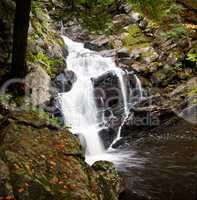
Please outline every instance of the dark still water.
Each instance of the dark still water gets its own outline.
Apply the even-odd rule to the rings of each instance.
[[[127,167],[127,171],[121,173],[124,179],[124,185],[125,191],[120,196],[121,200],[139,200],[143,199],[144,200],[148,199],[153,200],[197,200],[197,128],[196,126],[188,127],[185,123],[181,123],[169,129],[168,128],[161,130],[153,136],[146,137],[135,142],[131,145],[131,149],[135,154],[135,159],[145,161],[140,165],[132,165]]]

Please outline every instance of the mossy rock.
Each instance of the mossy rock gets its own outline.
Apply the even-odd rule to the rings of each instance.
[[[151,78],[154,85],[163,86],[167,86],[177,75],[176,71],[174,70],[173,66],[167,65],[165,65],[162,69],[158,70],[154,73],[152,74],[152,78]]]
[[[93,169],[99,174],[97,177],[97,181],[98,181],[102,191],[106,200],[118,200],[118,196],[117,195],[120,191],[120,183],[121,181],[117,172],[112,163],[105,161],[98,161],[92,165]],[[107,183],[111,182],[110,183],[110,184]]]
[[[51,2],[46,2],[45,1],[46,5],[42,3],[38,2],[33,2],[32,6],[31,17],[31,30],[29,31],[28,44],[27,60],[42,67],[44,69],[45,69],[48,74],[53,78],[63,70],[64,70],[66,66],[64,60],[64,52],[63,54],[64,45],[63,41],[61,37],[53,23],[52,24],[53,21],[49,15],[49,13],[46,8],[47,8],[48,3],[50,8],[53,3]]]
[[[140,47],[148,47],[150,42],[150,39],[145,36],[142,31],[139,27],[139,26],[135,24],[131,26],[130,26],[128,30],[129,35],[125,38],[124,38],[123,42],[126,47],[130,49],[137,47],[139,48]]]
[[[153,73],[160,69],[161,67],[162,69],[163,64],[159,62],[152,62],[148,67],[150,72]]]
[[[104,193],[103,189],[97,177],[104,180],[105,188],[113,196],[118,196],[117,190],[111,190],[119,185],[119,178],[111,164],[110,170],[103,172],[92,169],[85,163],[82,149],[78,139],[66,129],[56,127],[52,125],[45,119],[39,117],[36,113],[28,112],[12,112],[2,119],[7,123],[1,123],[0,138],[1,138],[0,149],[0,197],[12,196],[12,200],[18,198],[22,200],[61,200],[79,200],[106,200],[108,199]],[[112,180],[116,184],[112,186]],[[111,179],[105,178],[107,177],[111,177]]]

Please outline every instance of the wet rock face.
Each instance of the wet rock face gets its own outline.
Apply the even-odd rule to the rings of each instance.
[[[102,141],[105,148],[106,149],[108,149],[116,137],[117,134],[116,134],[115,130],[111,129],[113,128],[107,128],[105,129],[101,129],[103,130],[99,131],[99,135]]]
[[[101,111],[101,116],[103,113],[105,118],[108,122],[109,121],[114,117],[120,117],[121,115],[121,109],[123,105],[123,102],[121,90],[119,80],[116,74],[112,71],[104,74],[97,78],[92,80],[94,85],[96,101],[98,109],[99,110]]]
[[[120,127],[121,122],[124,118],[124,105],[121,87],[120,85],[120,81],[118,77],[113,71],[106,73],[95,79],[92,79],[95,90],[96,103],[99,111],[99,117],[104,118],[106,123],[105,125],[110,128],[109,129],[105,129],[101,131],[101,138],[103,138],[104,144],[104,145],[107,149],[113,140],[114,136],[113,130],[117,133],[117,132],[119,125]],[[126,73],[125,71],[125,76],[124,74],[123,78],[126,84],[126,89],[128,100],[129,98],[130,106],[135,103],[139,101],[139,96],[141,92],[142,91],[139,91],[138,85],[136,77],[134,73]]]
[[[29,200],[42,199],[53,199],[76,200],[80,199],[109,200],[117,200],[119,191],[120,181],[119,177],[112,164],[110,163],[105,163],[95,164],[93,168],[89,167],[84,160],[84,155],[82,149],[76,136],[70,133],[66,130],[50,124],[46,119],[38,117],[37,113],[25,112],[18,113],[10,113],[9,117],[5,117],[0,121],[1,125],[0,135],[1,139],[0,148],[1,153],[0,158],[0,197],[4,199],[8,197],[11,199]]]
[[[113,72],[107,72],[107,73],[101,76],[96,79],[92,79],[94,85],[95,91],[95,95],[98,107],[100,108],[105,107],[105,108],[119,106],[117,105],[121,103],[119,102],[118,101],[118,96],[120,91],[120,87],[117,75]]]
[[[131,113],[127,119],[122,127],[121,132],[121,136],[124,138],[130,138],[131,140],[132,141],[143,137],[148,135],[150,130],[155,130],[153,129],[160,126],[164,123],[175,116],[175,114],[170,105],[169,99],[167,97],[165,98],[159,95],[154,95],[156,96],[152,96],[145,98],[135,105],[130,111]],[[116,144],[117,148],[118,147],[124,144],[125,140],[123,140]]]
[[[120,150],[121,147],[125,148],[125,140],[126,142],[125,138],[122,138],[120,139],[113,144],[112,147],[112,148],[116,149],[119,148]]]
[[[76,82],[77,78],[74,72],[70,70],[65,70],[65,71],[58,75],[56,78],[55,82],[57,86],[58,90],[60,93],[65,92],[67,92],[71,90],[73,86],[74,83]]]
[[[92,79],[93,83],[95,88],[97,88],[97,87],[106,89],[112,87],[114,87],[119,88],[119,84],[117,74],[116,76],[115,72],[111,71],[109,72],[107,72],[99,77],[95,79]]]

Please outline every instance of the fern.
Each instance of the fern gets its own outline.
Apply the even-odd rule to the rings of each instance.
[[[196,62],[197,64],[197,53],[196,52],[192,53],[194,52],[189,52],[187,55],[188,58],[186,59],[193,62]],[[197,65],[196,66],[197,68]]]

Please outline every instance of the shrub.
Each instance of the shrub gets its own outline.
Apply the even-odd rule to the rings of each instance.
[[[174,25],[171,25],[171,29],[167,30],[169,31],[163,32],[162,31],[161,36],[166,38],[169,39],[170,39],[176,42],[177,41],[180,39],[182,39],[186,37],[188,32],[187,28],[185,28],[187,27],[181,24],[176,25],[172,24]]]
[[[165,14],[166,9],[168,8],[172,1],[173,0],[128,0],[134,7],[137,11],[142,13],[150,18],[154,20],[159,21],[162,19]]]
[[[197,53],[195,52],[189,52],[187,55],[187,60],[189,60],[189,61],[197,63]],[[197,68],[197,65],[196,66]]]

